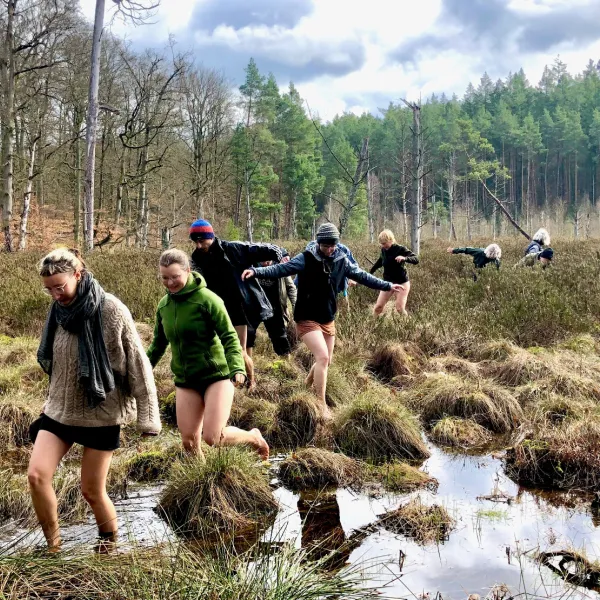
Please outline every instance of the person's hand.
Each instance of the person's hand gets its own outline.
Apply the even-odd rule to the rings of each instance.
[[[392,284],[391,291],[396,292],[400,292],[401,290],[405,290],[405,288],[403,285],[397,284]]]
[[[280,263],[286,263],[290,261],[290,258],[288,254],[281,259]]]
[[[453,253],[454,248],[450,247],[447,248],[447,253]]]
[[[246,382],[246,377],[244,374],[240,373],[236,373],[234,377],[232,378],[232,382],[236,388],[240,388],[244,386]]]
[[[359,284],[355,281],[350,279],[348,281],[348,286],[350,287],[354,287],[358,285]]]
[[[396,262],[400,263],[406,260],[406,257],[402,256],[399,256],[395,258]]]
[[[255,276],[255,272],[251,269],[248,269],[244,270],[241,276],[242,281],[244,281]]]

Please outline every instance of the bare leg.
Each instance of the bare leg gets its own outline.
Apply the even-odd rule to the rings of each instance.
[[[113,452],[109,451],[103,451],[84,447],[81,470],[81,489],[84,497],[92,509],[102,538],[96,549],[100,552],[106,552],[112,549],[116,541],[118,525],[116,511],[113,503],[107,494],[106,483]]]
[[[211,384],[207,389],[204,398],[205,407],[202,434],[203,439],[209,446],[222,445],[233,445],[242,444],[252,446],[265,461],[269,456],[269,447],[258,429],[254,429],[249,432],[232,426],[226,426],[229,418],[234,395],[234,386],[228,379]]]
[[[305,385],[309,388],[313,386],[314,380],[314,374],[316,363],[313,363],[313,364],[305,380]]]
[[[393,291],[380,291],[377,301],[373,309],[373,314],[376,316],[382,316],[385,306],[390,299],[394,293]]]
[[[199,393],[191,389],[176,387],[176,403],[177,425],[180,432],[184,449],[187,453],[195,455],[202,454],[200,445],[202,426],[204,414],[204,403],[202,398]]]
[[[253,391],[256,387],[253,361],[251,355],[248,351],[247,347],[247,324],[242,326],[235,326],[242,349],[242,353],[245,365],[248,382],[249,391]]]
[[[302,339],[315,358],[315,363],[313,367],[313,377],[315,392],[321,401],[321,407],[323,415],[326,419],[331,415],[326,403],[326,388],[328,367],[330,362],[330,355],[328,345],[326,342],[326,337],[320,330],[310,332],[305,334]]]
[[[397,312],[400,314],[407,316],[406,306],[407,300],[410,290],[410,281],[403,284],[405,289],[400,291],[396,293],[395,303]]]
[[[60,529],[59,530],[57,499],[52,484],[54,474],[61,460],[70,448],[71,444],[67,443],[48,431],[41,430],[38,434],[31,456],[28,469],[28,479],[34,508],[50,550],[58,550],[61,544]]]

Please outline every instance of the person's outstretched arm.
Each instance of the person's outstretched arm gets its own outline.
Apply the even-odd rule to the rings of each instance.
[[[394,288],[394,284],[391,283],[378,278],[370,274],[356,266],[351,264],[346,258],[345,261],[345,276],[369,288],[384,291],[389,291]]]
[[[160,313],[160,305],[157,311],[153,339],[146,353],[153,368],[158,363],[164,354],[169,344],[165,334]]]
[[[419,264],[419,258],[414,254],[412,250],[404,246],[400,246],[401,251],[399,255],[404,257],[404,262],[410,264],[415,264],[413,265]]]
[[[296,274],[304,270],[305,266],[305,261],[304,254],[300,253],[291,260],[285,263],[282,263],[265,267],[252,267],[246,270],[242,274],[242,280],[244,280],[255,276],[264,279],[278,279]]]
[[[383,266],[383,257],[381,253],[378,259],[375,263],[374,263],[369,272],[371,274],[373,274],[379,269]]]
[[[223,302],[220,297],[206,289],[208,300],[204,306],[209,318],[213,325],[215,332],[219,338],[223,347],[229,371],[230,378],[234,378],[236,374],[246,375],[246,371],[241,348],[238,336],[232,324]]]
[[[285,249],[273,244],[265,243],[231,242],[226,242],[227,246],[233,248],[238,252],[242,258],[242,268],[248,268],[254,264],[267,261],[280,262],[287,253]]]
[[[462,254],[473,255],[477,254],[480,250],[480,248],[468,247],[460,247],[456,248],[452,248],[452,254]]]

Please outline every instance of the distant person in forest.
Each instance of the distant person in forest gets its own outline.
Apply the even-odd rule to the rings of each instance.
[[[531,240],[524,252],[524,256],[531,254],[539,253],[550,245],[550,236],[547,230],[541,227],[534,235]]]
[[[320,226],[316,238],[317,245],[313,251],[305,250],[287,263],[245,270],[241,277],[246,280],[256,277],[267,279],[275,279],[298,274],[298,297],[294,313],[299,338],[304,342],[313,355],[315,362],[306,380],[307,386],[314,387],[321,404],[322,415],[326,418],[331,417],[326,402],[326,388],[328,368],[332,360],[335,338],[335,317],[337,310],[337,292],[342,288],[344,278],[349,278],[368,287],[382,291],[401,291],[403,286],[381,280],[352,265],[344,253],[338,247],[340,234],[334,225],[328,223]]]
[[[43,291],[53,299],[47,318],[37,356],[40,366],[51,378],[42,414],[31,426],[30,433],[34,444],[28,468],[28,479],[35,511],[44,533],[50,551],[57,551],[61,545],[56,496],[52,483],[58,465],[74,444],[84,447],[81,462],[81,492],[93,511],[99,532],[99,540],[95,547],[97,552],[106,552],[114,547],[117,537],[117,517],[114,505],[107,494],[106,481],[114,450],[120,447],[120,426],[137,417],[138,428],[145,435],[157,435],[161,430],[157,394],[151,367],[134,324],[130,311],[118,298],[105,292],[89,271],[76,250],[58,249],[49,253],[40,263],[39,271],[43,284]]]
[[[392,230],[386,229],[379,234],[378,239],[381,249],[381,253],[379,258],[370,270],[371,275],[383,266],[383,279],[392,283],[404,285],[404,289],[399,292],[381,291],[373,310],[375,315],[381,315],[388,301],[394,296],[396,309],[401,315],[407,315],[406,306],[407,300],[410,290],[410,283],[406,264],[418,265],[418,257],[408,248],[397,243]]]
[[[554,253],[553,249],[548,247],[538,252],[532,252],[523,257],[514,267],[534,267],[539,266],[543,269],[545,269],[551,265],[554,257]]]
[[[284,251],[275,245],[263,243],[232,242],[221,240],[215,236],[213,228],[207,220],[199,219],[192,223],[189,232],[190,239],[194,242],[196,248],[191,257],[194,268],[203,275],[208,288],[221,297],[240,341],[250,390],[255,388],[254,364],[247,350],[248,325],[263,322],[273,316],[273,309],[258,281],[242,281],[241,276],[243,271],[258,263],[271,260],[278,263],[284,259]]]
[[[493,243],[484,248],[466,247],[453,248],[451,247],[447,248],[447,252],[453,254],[465,254],[473,257],[473,263],[476,269],[481,269],[485,267],[489,264],[494,264],[498,270],[500,269],[501,263],[501,247],[497,244]]]
[[[290,339],[289,328],[291,318],[288,306],[288,301],[294,310],[297,296],[297,289],[291,277],[286,277],[278,280],[264,279],[258,280],[268,299],[273,309],[273,316],[263,322],[276,355],[284,356],[290,353],[292,349],[292,343]],[[256,338],[256,332],[261,322],[249,324],[248,331],[247,350],[251,357]],[[263,261],[256,266],[267,267],[272,265],[274,261]]]
[[[173,249],[163,252],[159,260],[159,275],[168,293],[158,303],[153,341],[146,352],[153,367],[158,363],[170,344],[172,352],[171,366],[176,388],[176,417],[184,449],[191,454],[201,454],[200,442],[202,438],[209,446],[246,444],[254,448],[264,460],[268,458],[269,448],[258,429],[249,431],[227,426],[234,395],[234,386],[240,387],[245,384],[246,376],[241,346],[222,299],[207,288],[204,278],[191,270],[188,257],[183,251]]]

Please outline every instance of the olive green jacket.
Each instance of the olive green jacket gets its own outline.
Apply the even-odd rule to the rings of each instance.
[[[184,288],[177,293],[165,295],[158,304],[153,340],[146,353],[153,367],[157,364],[170,344],[172,352],[171,368],[176,385],[193,384],[206,384],[226,377],[231,378],[238,373],[245,374],[245,368],[238,336],[226,311],[223,301],[214,293],[207,288],[204,277],[192,271]]]

